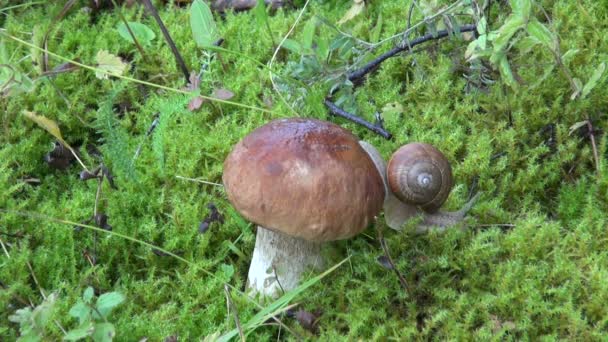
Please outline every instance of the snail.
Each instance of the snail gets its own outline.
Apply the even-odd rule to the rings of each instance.
[[[422,220],[418,226],[417,233],[427,232],[432,226],[441,231],[462,221],[476,200],[479,194],[475,196],[458,211],[448,212],[439,210],[447,199],[453,187],[453,178],[451,166],[447,158],[438,149],[427,143],[415,142],[404,145],[393,154],[388,162],[388,166],[377,150],[370,144],[364,141],[360,141],[360,145],[364,148],[375,164],[379,172],[383,177],[385,188],[384,210],[385,220],[388,226],[399,231],[406,221],[422,214]]]

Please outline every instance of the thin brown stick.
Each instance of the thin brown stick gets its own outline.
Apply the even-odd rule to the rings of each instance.
[[[157,23],[165,39],[169,45],[176,60],[181,70],[184,75],[186,83],[190,82],[189,81],[189,77],[190,73],[183,59],[165,26],[156,9],[150,0],[140,0],[152,15]]]
[[[375,225],[377,232],[377,237],[383,250],[386,257],[389,263],[396,274],[402,287],[408,295],[410,294],[409,287],[407,282],[394,263],[383,235],[382,229],[377,225]]]
[[[238,312],[234,304],[231,299],[231,296],[230,289],[227,284],[224,284],[224,289],[230,310],[233,314],[236,326],[239,333],[240,338],[242,342],[245,342],[245,337],[238,316]]]
[[[587,126],[592,147],[596,169],[598,176],[600,175],[599,155],[595,139],[595,134],[592,124],[588,115],[587,116]]]

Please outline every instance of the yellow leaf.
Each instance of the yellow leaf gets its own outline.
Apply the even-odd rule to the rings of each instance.
[[[365,4],[364,0],[353,0],[353,3],[351,7],[340,20],[337,24],[342,24],[352,19],[363,11]]]
[[[36,113],[25,110],[23,113],[24,116],[38,124],[41,127],[47,131],[63,144],[63,145],[68,146],[62,137],[59,127],[56,122],[43,116],[35,114]]]
[[[122,61],[119,57],[112,54],[105,50],[99,50],[96,56],[97,68],[101,70],[96,71],[96,77],[100,79],[108,79],[108,73],[117,75],[121,75],[127,70],[128,64]]]

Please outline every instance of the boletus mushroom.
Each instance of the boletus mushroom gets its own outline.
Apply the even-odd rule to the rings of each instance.
[[[352,133],[332,123],[313,119],[290,118],[275,120],[254,130],[237,143],[224,162],[223,181],[228,198],[237,211],[247,219],[258,225],[255,245],[248,275],[248,288],[254,292],[267,296],[277,296],[281,290],[288,291],[298,286],[302,274],[309,268],[318,269],[325,264],[320,250],[323,242],[350,238],[365,230],[387,204],[392,216],[397,216],[390,225],[393,229],[404,222],[403,205],[396,205],[386,174],[386,164],[376,149],[369,144],[358,140]],[[422,213],[415,204],[405,206],[410,217]],[[428,217],[441,214],[436,212],[424,214]],[[438,223],[454,224],[452,219]]]

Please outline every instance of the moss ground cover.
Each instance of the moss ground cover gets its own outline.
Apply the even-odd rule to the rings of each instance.
[[[224,49],[239,53],[213,52],[198,47],[192,37],[189,6],[154,2],[186,64],[200,75],[200,94],[209,96],[215,89],[227,89],[235,95],[229,100],[259,109],[209,101],[193,112],[187,106],[193,95],[147,86],[119,78],[101,79],[83,68],[37,80],[34,89],[18,92],[15,86],[0,99],[0,237],[2,244],[0,264],[0,339],[10,341],[19,337],[19,325],[8,320],[19,308],[43,303],[43,295],[58,294],[42,335],[56,341],[79,323],[69,312],[90,285],[98,296],[115,290],[126,298],[107,316],[119,341],[160,340],[173,335],[183,340],[194,340],[235,329],[233,310],[228,311],[225,283],[243,291],[256,231],[231,208],[221,186],[184,180],[189,177],[221,184],[222,163],[232,146],[250,131],[272,119],[297,115],[334,121],[378,147],[385,159],[402,144],[418,140],[433,144],[449,157],[457,182],[444,208],[461,208],[471,192],[482,192],[464,229],[418,236],[410,224],[401,232],[383,229],[392,257],[411,288],[406,294],[393,272],[376,261],[383,253],[372,227],[356,239],[336,242],[335,263],[350,255],[348,261],[293,299],[306,311],[322,310],[316,336],[289,317],[280,318],[293,332],[268,324],[249,331],[251,340],[287,339],[354,340],[424,339],[485,340],[603,340],[608,332],[608,257],[606,146],[606,74],[601,74],[596,86],[583,98],[571,99],[572,86],[547,49],[516,45],[507,53],[518,87],[511,87],[495,66],[484,60],[480,66],[464,59],[469,40],[456,37],[427,43],[420,51],[387,60],[355,90],[341,89],[342,105],[370,122],[379,111],[394,139],[387,140],[355,124],[328,115],[322,101],[341,75],[391,48],[399,39],[387,41],[368,53],[360,40],[373,43],[405,31],[410,1],[370,1],[359,15],[334,28],[351,6],[351,1],[313,1],[268,14],[266,28],[252,11],[214,15]],[[126,76],[176,89],[184,87],[183,77],[157,25],[141,6],[121,7],[121,14],[152,29],[157,37],[144,46],[144,56],[116,31],[121,21],[114,8],[96,10],[78,3],[57,21],[64,3],[12,2],[0,5],[0,57],[3,68],[34,79],[41,74],[42,53],[11,38],[15,37],[40,47],[49,26],[48,51],[95,67],[98,51],[105,50],[130,62]],[[532,15],[556,32],[569,72],[584,85],[601,63],[608,61],[608,9],[600,1],[533,1]],[[116,190],[104,181],[97,201],[98,182],[79,180],[80,164],[74,163],[62,171],[43,161],[56,139],[21,115],[25,109],[56,121],[65,140],[79,151],[86,166],[93,170],[101,161],[113,173]],[[324,44],[338,44],[342,36],[344,49],[328,54],[326,67],[308,67],[308,52],[298,54],[294,45],[313,40],[313,54]],[[117,236],[49,219],[82,222],[96,212],[106,214],[112,231],[160,247],[156,249]],[[488,30],[500,30],[518,2],[500,2],[488,7]],[[261,309],[233,289],[230,302],[245,323]],[[449,2],[420,2],[413,12],[412,24],[441,11]],[[198,226],[210,212],[212,202],[225,219],[199,234]],[[273,53],[300,15],[287,46]],[[590,117],[594,126],[593,145],[586,125],[570,129]],[[480,67],[490,83],[472,84]],[[423,24],[411,38],[432,30]],[[50,56],[50,68],[65,62]],[[271,81],[268,63],[279,77]],[[145,136],[156,117],[159,125]],[[191,263],[185,263],[165,252],[169,251]],[[457,16],[462,25],[473,19]],[[382,216],[376,224],[384,228]]]

